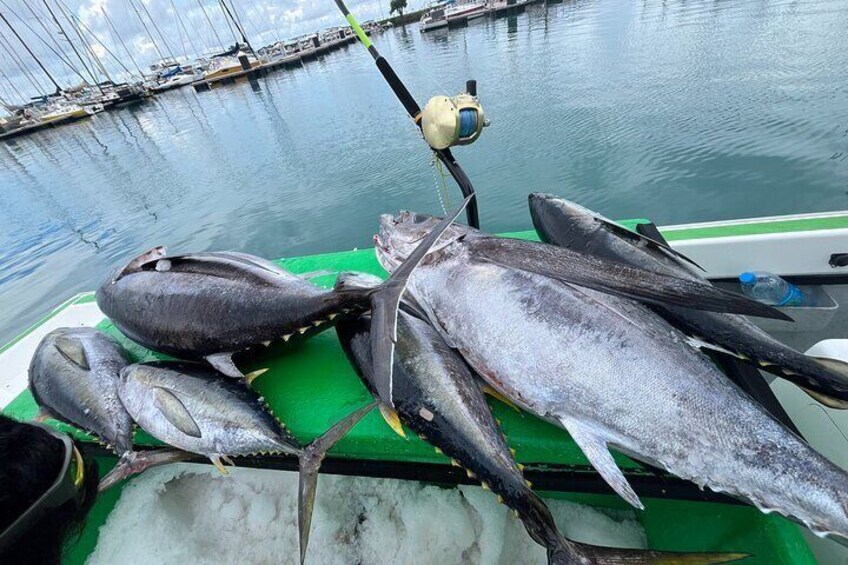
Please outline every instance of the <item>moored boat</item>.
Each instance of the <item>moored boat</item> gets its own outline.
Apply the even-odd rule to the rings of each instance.
[[[453,25],[459,25],[480,17],[486,15],[488,9],[485,1],[481,0],[466,0],[466,1],[451,3],[441,3],[422,16],[419,26],[419,31],[424,32]]]

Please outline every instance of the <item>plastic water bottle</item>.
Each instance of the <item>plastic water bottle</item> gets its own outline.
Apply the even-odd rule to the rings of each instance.
[[[798,287],[770,272],[756,271],[758,272],[744,272],[739,277],[743,293],[748,297],[766,304],[777,306],[801,306],[805,301],[805,295]]]

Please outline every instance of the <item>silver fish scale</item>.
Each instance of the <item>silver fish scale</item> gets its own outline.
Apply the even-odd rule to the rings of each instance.
[[[715,490],[746,498],[762,509],[794,516],[815,531],[848,535],[845,494],[848,490],[848,476],[780,425],[720,373],[704,356],[682,345],[683,337],[645,307],[595,292],[573,288],[539,276],[488,264],[474,264],[473,258],[454,252],[431,257],[410,277],[410,292],[423,304],[470,363],[494,386],[529,410],[563,427],[573,422],[627,454],[658,465],[679,476]]]
[[[207,456],[219,454],[230,455],[246,455],[262,452],[279,452],[296,453],[299,448],[295,442],[261,406],[258,397],[251,402],[233,392],[233,387],[241,387],[242,383],[226,380],[223,376],[218,379],[203,379],[171,370],[147,365],[132,365],[122,372],[121,398],[135,421],[146,431],[163,442],[183,450]],[[194,437],[182,431],[168,420],[157,405],[156,387],[161,387],[178,398],[199,428],[200,437]]]

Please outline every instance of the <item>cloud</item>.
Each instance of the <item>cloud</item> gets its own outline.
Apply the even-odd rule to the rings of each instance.
[[[145,70],[161,56],[194,57],[200,54],[209,54],[234,43],[233,27],[227,20],[217,0],[46,0],[73,43],[84,58],[87,49],[72,30],[68,20],[78,22],[91,50],[100,58],[113,79],[130,79],[124,67],[136,73],[132,58]],[[250,39],[256,48],[272,42],[346,23],[332,0],[229,0]],[[79,84],[81,75],[88,74],[40,0],[0,0],[0,10],[34,53],[62,85]],[[8,43],[0,40],[0,97],[12,103],[20,102],[21,98],[52,90],[48,79],[4,24],[0,22],[0,34]],[[361,21],[380,18],[388,14],[389,0],[348,0],[348,5]],[[7,45],[15,51],[16,57],[6,56]],[[86,66],[94,67],[87,59]]]

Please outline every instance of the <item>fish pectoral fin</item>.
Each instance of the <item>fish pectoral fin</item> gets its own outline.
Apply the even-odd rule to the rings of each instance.
[[[224,375],[233,378],[243,378],[244,376],[234,363],[232,357],[233,353],[223,352],[225,353],[217,353],[205,357],[205,360],[217,370]]]
[[[298,520],[300,556],[300,563],[304,562],[307,550],[312,516],[316,492],[318,474],[321,465],[328,451],[343,437],[366,415],[376,406],[377,402],[373,402],[345,417],[303,449],[299,456]]]
[[[643,302],[663,306],[670,305],[699,310],[734,313],[791,321],[789,316],[773,307],[750,299],[740,294],[723,290],[705,281],[697,281],[635,267],[563,248],[531,241],[494,237],[480,237],[466,242],[476,261],[498,265],[505,268],[521,270],[565,283],[589,288],[600,292],[621,296]]]
[[[196,422],[180,399],[172,392],[165,388],[156,386],[154,389],[154,404],[167,421],[183,433],[191,437],[200,438],[202,434],[200,429]]]
[[[683,254],[675,250],[668,245],[660,241],[634,231],[628,229],[621,225],[602,217],[595,216],[595,220],[602,225],[605,230],[620,238],[634,242],[640,242],[660,251],[670,258],[679,263],[688,270],[688,266],[682,264],[682,262],[688,263],[703,271],[705,271],[700,265],[690,258]]]
[[[483,384],[481,388],[483,392],[487,395],[492,397],[500,401],[513,409],[517,412],[520,412],[520,409],[507,397],[499,391],[495,389],[491,386],[487,384]]]
[[[50,409],[43,406],[39,406],[38,411],[34,419],[37,423],[42,423],[49,419],[58,420],[57,416],[53,413]]]
[[[394,431],[401,437],[407,439],[404,429],[397,412],[392,408],[380,402],[378,406],[380,412],[383,418],[390,428]]]
[[[56,349],[65,359],[81,368],[85,370],[90,370],[90,366],[83,346],[80,340],[65,336],[60,335],[55,338],[54,345]]]
[[[339,271],[330,270],[327,269],[323,270],[319,270],[308,272],[296,274],[296,276],[305,280],[309,280],[320,277],[325,276],[337,275]]]
[[[394,271],[391,276],[372,292],[371,297],[372,316],[370,333],[374,388],[382,401],[390,406],[394,405],[392,397],[392,376],[395,346],[397,339],[397,327],[398,309],[410,276],[442,234],[465,208],[474,196],[470,194],[459,207],[440,221]]]
[[[130,452],[122,454],[116,466],[106,475],[102,478],[98,486],[98,492],[103,492],[124,480],[149,468],[187,460],[194,458],[194,454],[173,448],[158,448],[144,451]]]
[[[645,510],[638,496],[629,484],[622,472],[618,467],[609,450],[606,441],[581,424],[574,421],[562,420],[563,425],[586,456],[591,464],[616,493],[637,509]]]
[[[688,345],[696,349],[708,350],[724,354],[738,359],[747,361],[750,360],[746,357],[713,343],[708,342],[696,337],[689,336],[685,336],[685,340]]]

